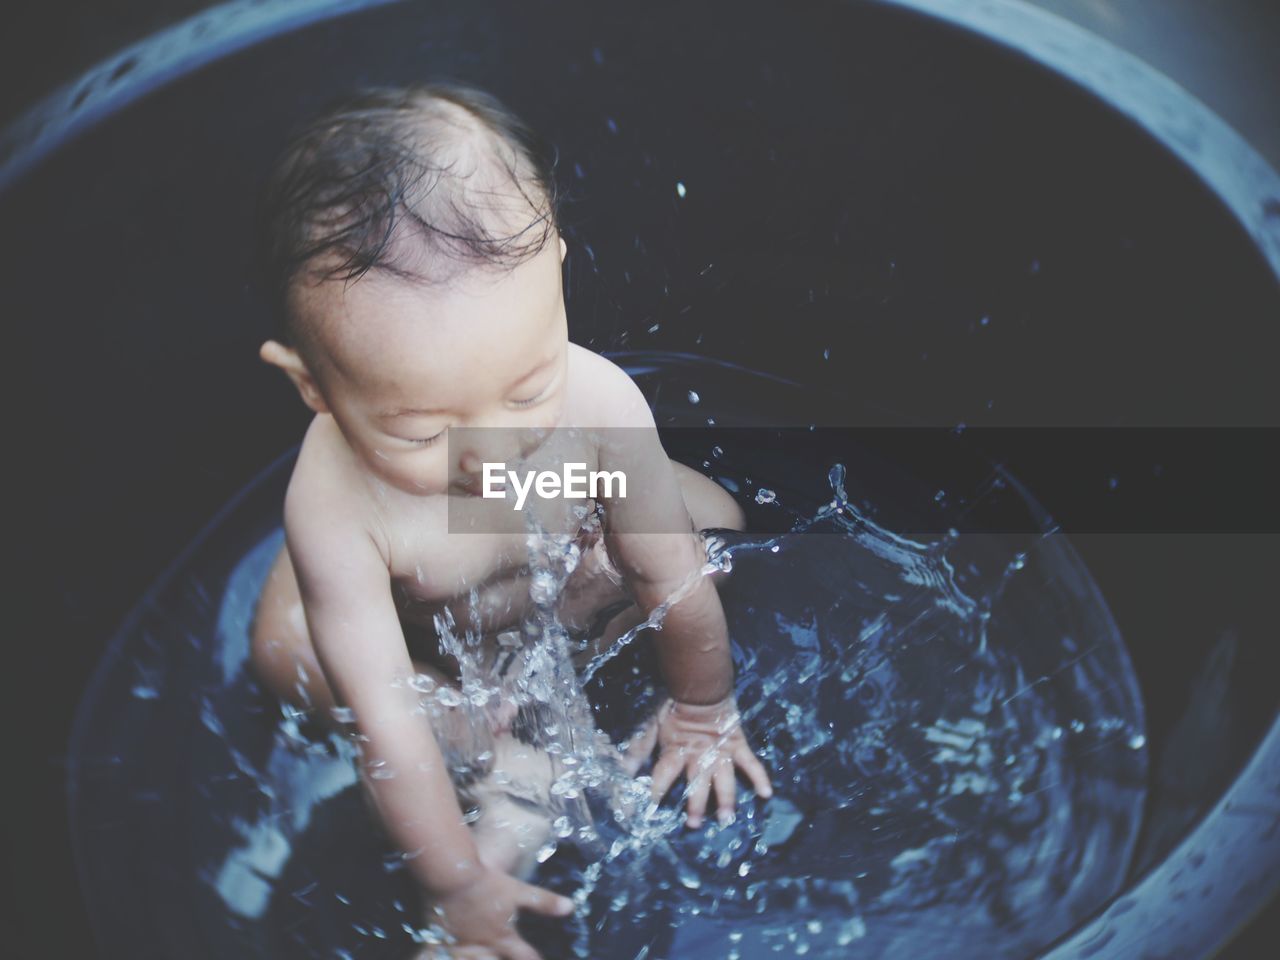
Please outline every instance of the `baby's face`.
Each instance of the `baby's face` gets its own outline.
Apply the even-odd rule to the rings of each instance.
[[[323,371],[315,371],[324,400],[354,453],[372,474],[400,490],[419,495],[476,492],[484,459],[515,459],[526,450],[476,450],[445,439],[449,427],[552,428],[560,421],[564,403],[569,343],[560,269],[566,246],[556,235],[538,255],[503,275],[465,274],[446,289],[413,285],[371,273],[344,288],[342,281],[329,281],[304,293],[298,306],[320,311]]]

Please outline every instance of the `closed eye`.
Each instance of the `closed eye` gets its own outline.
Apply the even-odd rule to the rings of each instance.
[[[421,447],[432,445],[444,437],[446,430],[442,430],[438,433],[430,437],[420,439],[412,438],[407,441]]]
[[[537,395],[527,399],[510,401],[511,405],[517,408],[527,408],[545,399],[550,396],[559,379],[558,376],[550,381]]]

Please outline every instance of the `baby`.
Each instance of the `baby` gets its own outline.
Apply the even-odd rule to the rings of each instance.
[[[434,625],[446,618],[478,625],[491,660],[533,613],[525,522],[508,501],[482,497],[483,463],[527,461],[550,435],[577,437],[572,459],[592,470],[624,472],[628,482],[598,496],[604,518],[593,536],[578,510],[549,511],[548,533],[575,536],[583,557],[565,585],[558,616],[568,631],[588,632],[591,641],[573,660],[580,666],[682,588],[687,592],[667,610],[654,642],[669,697],[625,754],[630,773],[656,748],[651,797],[659,801],[682,774],[687,780],[687,825],[700,826],[712,791],[721,821],[732,817],[739,768],[763,798],[771,795],[770,779],[739,728],[726,623],[713,577],[695,575],[707,560],[703,529],[744,527],[742,511],[719,485],[664,455],[646,399],[626,374],[608,360],[568,341],[560,267],[568,249],[558,230],[556,186],[544,144],[489,94],[448,80],[404,89],[370,88],[339,102],[295,135],[269,180],[262,204],[263,265],[283,331],[261,346],[260,357],[284,371],[314,415],[305,435],[283,505],[286,540],[266,583],[253,623],[252,658],[257,676],[282,699],[321,718],[341,717],[357,730],[366,794],[422,889],[431,919],[453,936],[455,956],[537,957],[514,928],[518,908],[564,916],[572,901],[526,882],[546,825],[533,823],[511,784],[546,792],[548,756],[513,736],[511,706],[492,715],[488,755],[506,790],[472,784],[479,811],[464,812],[448,758],[478,741],[464,723],[423,720],[421,674],[440,684],[460,683],[459,663],[444,650]]]

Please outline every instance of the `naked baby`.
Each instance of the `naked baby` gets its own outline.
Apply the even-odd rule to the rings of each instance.
[[[732,816],[739,770],[762,798],[771,795],[770,779],[739,728],[726,623],[713,576],[696,576],[707,560],[703,530],[743,527],[743,513],[721,487],[664,455],[646,399],[621,368],[568,340],[555,181],[541,141],[492,96],[455,82],[368,90],[340,100],[293,136],[263,195],[264,268],[283,325],[259,354],[286,374],[314,415],[306,432],[284,503],[286,542],[266,582],[253,624],[252,653],[256,674],[277,696],[320,719],[339,717],[360,736],[362,781],[375,810],[424,892],[425,918],[452,936],[451,956],[529,959],[538,955],[514,928],[519,908],[563,916],[572,901],[528,882],[540,826],[480,783],[472,793],[483,811],[470,827],[445,755],[468,742],[466,730],[423,719],[419,679],[458,684],[460,667],[439,642],[439,618],[477,624],[487,646],[510,640],[531,612],[526,524],[509,503],[482,496],[485,463],[535,461],[554,435],[575,437],[571,460],[588,471],[625,473],[626,495],[607,489],[599,498],[601,522],[592,535],[579,508],[546,512],[546,531],[574,538],[583,556],[565,586],[557,615],[567,629],[590,637],[584,660],[636,625],[680,590],[653,641],[669,697],[625,754],[631,772],[655,749],[652,795],[656,802],[684,775],[688,826],[700,826],[712,794],[721,820]],[[545,755],[512,735],[512,712],[500,706],[491,713],[492,768],[508,768],[537,786]]]

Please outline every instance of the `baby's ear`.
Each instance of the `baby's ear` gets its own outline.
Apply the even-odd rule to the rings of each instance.
[[[265,362],[278,367],[286,374],[296,387],[305,405],[317,413],[328,413],[328,407],[309,370],[297,351],[274,340],[268,340],[263,343],[259,352],[260,358]]]

